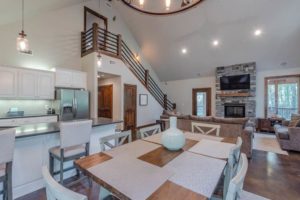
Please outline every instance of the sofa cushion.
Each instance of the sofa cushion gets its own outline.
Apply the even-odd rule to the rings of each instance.
[[[197,121],[210,122],[214,121],[213,120],[213,117],[209,116],[205,117],[202,117],[194,115],[189,115],[189,119]]]
[[[298,122],[300,119],[300,114],[292,114],[291,116],[291,120],[289,124],[289,127],[296,127]]]
[[[244,126],[249,119],[247,118],[227,118],[217,117],[213,117],[213,121],[217,123],[233,124],[240,124]]]
[[[299,119],[296,125],[296,127],[300,127],[300,121]]]
[[[277,132],[278,136],[280,139],[289,140],[288,128],[286,127],[281,127],[277,129]]]

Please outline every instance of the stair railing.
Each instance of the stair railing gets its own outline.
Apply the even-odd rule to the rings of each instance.
[[[99,27],[97,23],[94,23],[92,28],[86,31],[81,33],[81,56],[83,57],[93,52],[99,52],[109,56],[117,58],[122,60],[142,84],[147,88],[150,93],[158,102],[165,110],[172,110],[176,108],[176,104],[171,102],[168,98],[166,94],[162,91],[158,85],[151,76],[148,69],[145,69],[135,55],[130,49],[126,43],[122,40],[122,36],[119,34],[115,34]]]

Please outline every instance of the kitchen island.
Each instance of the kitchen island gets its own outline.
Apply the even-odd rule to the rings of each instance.
[[[44,187],[41,170],[43,165],[49,165],[49,159],[48,150],[51,148],[60,144],[59,130],[59,121],[54,123],[46,123],[30,124],[14,127],[16,130],[16,136],[13,166],[13,191],[14,199]],[[120,120],[117,121],[105,118],[98,118],[96,119],[92,119],[92,131],[90,145],[90,153],[92,154],[100,151],[99,138],[115,133],[116,126],[123,122]],[[75,175],[75,170],[70,171],[65,173],[65,178]],[[65,164],[65,168],[70,166],[73,164],[71,160],[70,162]],[[58,162],[55,162],[55,170],[59,169]],[[0,127],[0,129],[13,128],[11,127]]]

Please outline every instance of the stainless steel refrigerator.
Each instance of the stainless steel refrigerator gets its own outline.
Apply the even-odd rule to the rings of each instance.
[[[90,117],[89,114],[89,92],[87,91],[82,90],[62,89],[57,89],[56,92],[56,100],[58,100],[59,112],[61,122],[62,121],[74,120],[79,119],[87,119]]]

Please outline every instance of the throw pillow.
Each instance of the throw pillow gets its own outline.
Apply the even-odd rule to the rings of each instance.
[[[291,116],[291,120],[289,126],[290,127],[296,127],[298,122],[300,119],[300,114],[292,114]]]

